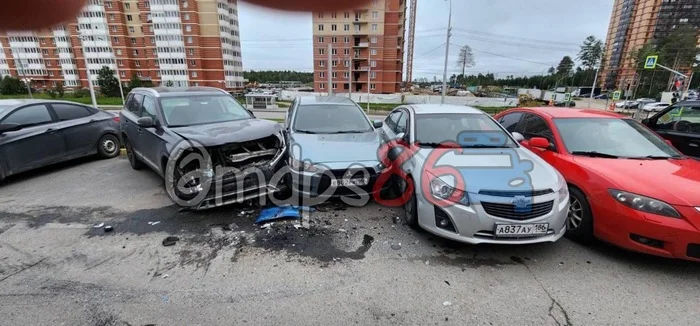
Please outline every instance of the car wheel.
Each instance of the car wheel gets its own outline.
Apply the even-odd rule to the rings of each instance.
[[[593,219],[590,207],[585,195],[578,189],[570,187],[569,189],[570,195],[570,205],[568,213],[566,225],[567,227],[566,236],[572,239],[585,242],[593,239]]]
[[[128,138],[124,138],[124,143],[126,150],[127,158],[133,170],[140,170],[144,168],[144,163],[138,160],[136,157],[131,144]]]
[[[405,218],[406,224],[412,228],[417,230],[421,228],[420,227],[418,222],[417,207],[417,199],[416,195],[415,186],[412,179],[410,177],[407,181],[402,182],[403,188],[401,193],[403,194],[407,190],[409,182],[414,184],[414,191],[405,203],[404,202]]]
[[[103,135],[98,142],[98,152],[101,158],[113,158],[119,155],[120,148],[118,139],[115,135],[111,134]]]

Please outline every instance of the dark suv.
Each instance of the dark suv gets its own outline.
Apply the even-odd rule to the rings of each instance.
[[[229,94],[221,89],[205,87],[181,88],[136,88],[129,94],[125,107],[121,112],[120,135],[125,146],[130,164],[136,170],[148,166],[164,178],[167,192],[178,205],[195,209],[204,209],[266,196],[279,190],[276,185],[270,184],[270,180],[281,164],[286,148],[284,136],[280,125],[272,121],[256,119],[253,114],[242,106]]]
[[[700,158],[700,101],[696,100],[689,100],[681,102],[675,103],[651,117],[641,122],[658,133],[662,137],[668,140],[679,150],[685,154],[696,158]]]

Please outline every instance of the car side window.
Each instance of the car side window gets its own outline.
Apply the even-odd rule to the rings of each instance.
[[[127,109],[138,116],[140,116],[141,108],[144,96],[141,94],[133,94],[130,98],[128,103],[127,104]]]
[[[679,106],[681,105],[675,107],[658,118],[657,122],[656,129],[661,130],[666,130],[689,133],[696,134],[700,134],[700,106]]]
[[[515,113],[510,113],[505,115],[498,121],[507,131],[512,133],[516,131],[516,128],[523,114],[524,113],[518,112],[513,112]]]
[[[83,118],[87,117],[94,114],[86,108],[82,106],[69,104],[59,103],[54,103],[56,104],[51,104],[60,122],[61,121],[65,121]]]
[[[145,96],[143,100],[143,110],[141,114],[142,117],[150,117],[154,119],[154,120],[157,119],[156,107],[156,103],[154,98],[150,96]]]
[[[546,138],[553,143],[554,139],[552,131],[546,121],[542,118],[536,115],[532,114],[527,114],[523,121],[523,135],[526,140],[528,140],[533,137],[542,137]]]
[[[402,111],[397,110],[389,115],[385,120],[385,124],[388,128],[394,132],[396,132],[396,128],[398,124],[400,118],[402,114]]]
[[[18,124],[24,127],[28,127],[46,124],[54,122],[46,105],[40,104],[42,105],[33,105],[21,108],[9,114],[2,122],[4,124]]]
[[[286,119],[285,124],[288,128],[291,124],[291,120],[293,115],[294,109],[295,109],[299,99],[295,98],[290,106],[288,110]]]
[[[395,128],[394,132],[397,134],[401,133],[405,133],[407,132],[408,114],[405,112],[401,111],[401,116],[400,116]]]

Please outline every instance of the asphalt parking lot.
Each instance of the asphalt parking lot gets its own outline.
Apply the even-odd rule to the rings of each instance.
[[[3,325],[129,325],[296,324],[327,325],[374,324],[475,325],[697,325],[700,318],[700,264],[662,259],[624,251],[602,244],[583,246],[563,238],[559,243],[522,246],[471,246],[438,239],[428,234],[413,231],[395,219],[402,211],[372,204],[360,208],[331,206],[312,214],[310,229],[296,229],[290,224],[276,224],[267,230],[253,224],[257,213],[239,205],[205,212],[180,212],[168,198],[157,175],[149,170],[133,171],[124,158],[108,160],[82,160],[9,178],[0,187],[0,314]],[[171,235],[181,239],[173,246],[163,247],[162,240]],[[102,222],[115,227],[113,233],[92,227]]]

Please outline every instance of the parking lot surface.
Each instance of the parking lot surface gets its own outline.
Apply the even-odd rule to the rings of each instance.
[[[426,233],[413,231],[401,222],[402,210],[370,204],[361,208],[327,205],[311,215],[310,229],[296,228],[290,223],[276,223],[267,230],[253,224],[258,212],[242,205],[201,212],[182,212],[170,202],[157,175],[149,170],[132,171],[124,158],[108,160],[82,160],[9,178],[0,187],[0,314],[3,325],[127,325],[298,324],[323,325],[376,324],[465,325],[697,325],[700,318],[700,264],[662,259],[624,251],[602,244],[584,246],[565,239],[553,244],[518,246],[471,246],[438,239]],[[174,246],[163,246],[162,242],[168,235],[180,238]],[[102,223],[115,227],[112,233],[93,227]]]

